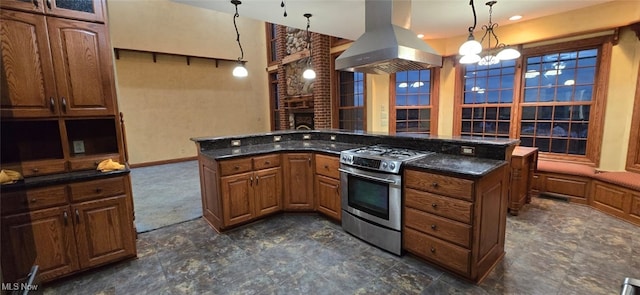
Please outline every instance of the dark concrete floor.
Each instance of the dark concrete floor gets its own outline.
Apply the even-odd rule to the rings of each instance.
[[[458,279],[408,254],[398,257],[379,250],[345,233],[339,226],[316,214],[280,214],[218,235],[201,219],[170,226],[139,235],[138,243],[139,259],[118,263],[44,286],[47,294],[401,294],[618,294],[624,277],[640,278],[640,228],[616,219],[588,207],[547,199],[535,198],[531,204],[525,206],[520,215],[507,217],[506,257],[481,285],[474,285]]]

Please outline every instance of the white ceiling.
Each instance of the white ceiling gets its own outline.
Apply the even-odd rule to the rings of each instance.
[[[283,16],[284,10],[280,5],[282,0],[242,0],[242,4],[238,8],[239,16],[304,29],[306,25],[306,18],[302,15],[307,12],[312,14],[310,31],[355,40],[364,32],[365,0],[284,0],[288,17]],[[412,0],[411,31],[425,35],[424,39],[434,39],[465,35],[468,29],[473,23],[473,15],[468,0]],[[507,19],[512,16],[518,14],[524,16],[519,22],[611,1],[614,0],[500,0],[493,8],[493,22],[503,26],[514,22]],[[229,0],[173,0],[173,1],[231,14],[236,10]],[[475,4],[478,17],[477,31],[488,22],[488,8],[485,4],[485,0],[476,1]]]

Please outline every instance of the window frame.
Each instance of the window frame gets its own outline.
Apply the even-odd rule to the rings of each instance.
[[[640,128],[633,128],[633,126],[640,126],[640,64],[638,67],[638,75],[637,79],[635,96],[634,101],[634,105],[632,118],[630,132],[629,142],[626,165],[626,170],[638,173],[640,173]]]
[[[439,101],[440,78],[441,68],[439,67],[433,67],[427,70],[431,70],[430,77],[430,103],[429,107],[415,107],[418,109],[430,109],[430,126],[429,135],[436,136],[438,132],[438,123]],[[397,134],[397,116],[396,93],[395,89],[396,85],[396,73],[389,75],[389,125],[389,134]],[[409,107],[405,109],[410,109]]]
[[[278,40],[277,31],[277,24],[265,22],[265,29],[267,56],[267,62],[268,66],[278,65],[277,46],[277,38]],[[275,52],[271,49],[273,45]],[[272,36],[272,32],[275,34]]]
[[[609,81],[609,73],[611,66],[611,53],[615,38],[614,34],[595,37],[525,48],[521,50],[522,55],[516,62],[516,67],[513,93],[510,135],[511,138],[520,138],[521,130],[522,106],[535,106],[536,103],[523,103],[524,91],[523,83],[524,79],[524,63],[528,57],[555,53],[565,51],[578,51],[586,49],[597,48],[599,52],[596,69],[589,122],[586,151],[585,155],[562,154],[547,152],[539,152],[539,158],[548,160],[577,163],[593,166],[598,166],[600,161],[604,126],[604,113]],[[464,96],[464,65],[456,63],[456,75],[454,95],[454,135],[460,136],[462,121],[462,108]]]
[[[281,104],[279,102],[276,106],[276,99],[280,99],[278,88],[278,70],[268,72],[269,92],[270,126],[271,131],[281,130],[276,128],[276,121],[280,123],[280,108]]]
[[[342,108],[340,104],[341,97],[340,96],[340,71],[336,70],[334,66],[331,67],[332,72],[331,77],[332,82],[331,85],[332,88],[331,111],[332,118],[331,123],[332,128],[339,129],[340,123],[339,113]],[[363,105],[356,108],[362,108],[363,114],[362,131],[367,131],[367,74],[362,72],[363,76]],[[343,52],[338,52],[333,54],[331,59],[333,66],[335,63],[335,59]],[[351,109],[357,107],[348,107]]]

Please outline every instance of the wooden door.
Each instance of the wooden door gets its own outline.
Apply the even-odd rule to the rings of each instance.
[[[0,13],[0,52],[1,73],[0,88],[0,108],[2,117],[53,117],[58,116],[58,111],[55,79],[44,16],[34,14],[19,12],[3,9]],[[1,3],[12,3],[21,1],[2,1]]]
[[[107,38],[107,33],[105,25],[49,17],[47,22],[54,68],[61,115],[66,116],[81,116],[114,115],[114,97],[112,66],[111,52]]]
[[[127,210],[127,195],[120,195],[120,196],[84,202],[72,205],[74,223],[80,266],[84,268],[106,263],[128,256],[134,256],[136,252],[134,236],[135,236],[132,219]]]
[[[313,184],[312,153],[293,153],[284,155],[284,190],[284,209],[293,210],[314,210],[313,193]]]
[[[101,0],[43,0],[46,6],[45,11],[48,14],[69,18],[99,22],[105,22],[103,3]]]
[[[256,217],[280,211],[282,208],[282,181],[281,168],[279,167],[256,171],[254,174],[255,178],[254,193],[255,197]]]
[[[340,180],[320,175],[316,175],[315,189],[317,205],[317,210],[322,213],[337,220],[341,220],[341,209]]]
[[[4,8],[8,8],[21,10],[25,11],[41,13],[44,13],[44,6],[43,0],[2,0],[0,3],[0,7]]]
[[[253,198],[254,194],[252,185],[253,181],[253,172],[249,172],[223,177],[221,179],[221,187],[223,214],[224,225],[229,226],[251,220],[254,216],[254,202]]]
[[[76,249],[71,211],[68,205],[8,216],[2,218],[2,269],[5,282],[16,282],[28,274],[32,266],[36,264],[39,266],[38,275],[39,279],[43,281],[78,270],[79,266]]]

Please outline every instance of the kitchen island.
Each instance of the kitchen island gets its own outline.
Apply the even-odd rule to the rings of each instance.
[[[215,230],[219,232],[283,211],[317,211],[337,221],[345,215],[343,198],[347,191],[339,157],[342,151],[367,146],[390,146],[426,152],[427,156],[403,163],[400,173],[405,180],[402,187],[402,248],[473,282],[480,282],[504,255],[504,241],[509,183],[508,160],[518,140],[489,140],[474,138],[442,138],[419,135],[396,136],[381,134],[355,133],[336,130],[314,130],[310,131],[284,131],[254,135],[191,139],[197,144],[204,218]]]

